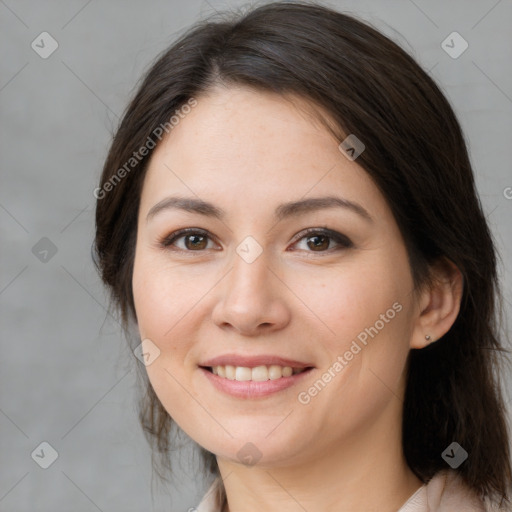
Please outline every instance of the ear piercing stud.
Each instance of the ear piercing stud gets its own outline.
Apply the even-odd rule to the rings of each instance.
[[[426,335],[425,338],[427,341],[431,341],[431,336],[430,335]]]

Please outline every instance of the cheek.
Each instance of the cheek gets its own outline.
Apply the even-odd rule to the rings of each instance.
[[[326,440],[335,435],[345,436],[356,432],[364,426],[376,424],[378,418],[386,409],[401,404],[396,398],[400,396],[403,374],[408,352],[407,342],[408,322],[406,307],[392,290],[376,290],[371,286],[362,286],[356,279],[352,283],[344,279],[345,288],[339,286],[336,294],[331,292],[325,298],[324,307],[319,314],[335,335],[325,335],[322,339],[322,363],[316,378],[300,389],[301,394],[298,398],[301,410],[306,414],[313,430],[317,429]],[[324,293],[333,288],[325,286]]]
[[[200,299],[202,290],[193,289],[183,276],[184,272],[177,272],[160,263],[156,264],[149,255],[141,253],[135,257],[132,285],[140,339],[149,339],[156,347],[159,355],[145,368],[152,388],[163,406],[176,423],[182,428],[187,426],[187,417],[193,412],[189,393],[193,392],[189,381],[191,372],[187,366],[187,357],[194,334],[189,318],[189,314]]]
[[[179,341],[174,334],[188,325],[189,315],[200,302],[204,292],[213,286],[214,280],[203,272],[196,277],[196,271],[192,267],[186,268],[166,263],[162,258],[156,258],[142,251],[135,257],[132,285],[137,319],[141,336],[150,338],[161,344],[161,350],[170,350],[172,342],[179,347]]]
[[[137,322],[141,340],[146,339],[152,340],[150,346],[156,346],[155,351],[159,354],[151,364],[146,366],[146,371],[156,393],[166,406],[170,401],[160,394],[165,392],[166,395],[179,397],[179,382],[183,382],[186,369],[186,357],[193,334],[185,332],[190,325],[187,314],[191,311],[200,298],[200,292],[187,285],[182,273],[174,272],[161,264],[156,264],[151,257],[145,254],[140,254],[135,257],[132,283]],[[189,293],[184,293],[184,289],[189,289]]]
[[[355,258],[327,275],[325,269],[296,282],[299,295],[315,314],[312,322],[316,322],[323,333],[321,345],[323,353],[321,370],[334,372],[337,376],[331,381],[336,382],[330,389],[335,394],[328,399],[358,402],[362,396],[373,396],[377,402],[385,394],[398,388],[409,350],[409,340],[411,333],[411,291],[412,283],[405,254],[404,261],[400,258],[388,259],[376,252],[365,254],[366,258]],[[337,360],[342,365],[332,369]],[[349,388],[352,393],[345,393]]]
[[[378,332],[390,331],[403,322],[405,315],[398,314],[397,309],[403,309],[407,300],[410,287],[408,274],[394,270],[400,263],[389,264],[375,253],[365,258],[353,258],[331,271],[324,269],[309,269],[307,273],[294,272],[289,278],[290,287],[314,315],[323,332],[328,328],[330,335],[325,338],[329,348],[337,351],[353,340],[360,333],[372,327],[377,322]],[[364,335],[360,338],[364,341]],[[392,308],[395,303],[399,304]]]

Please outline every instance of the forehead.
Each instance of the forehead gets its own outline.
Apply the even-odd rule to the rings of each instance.
[[[192,194],[205,198],[234,197],[245,200],[246,204],[280,202],[284,199],[293,200],[309,195],[338,192],[348,199],[357,199],[375,210],[386,210],[384,199],[367,173],[357,163],[344,157],[338,148],[339,142],[320,120],[320,115],[326,120],[326,114],[306,100],[295,96],[285,96],[238,87],[234,88],[219,87],[197,98],[197,105],[177,123],[154,151],[149,164],[143,190],[143,203],[154,202],[172,192]]]
[[[181,119],[158,148],[160,152],[171,145],[175,151],[184,142],[190,150],[191,138],[195,139],[196,152],[190,155],[197,159],[218,157],[222,159],[246,157],[257,163],[264,160],[268,156],[274,157],[292,149],[294,154],[310,154],[322,146],[322,150],[329,146],[336,147],[337,142],[321,123],[320,117],[327,117],[324,112],[305,99],[294,95],[284,95],[241,87],[224,87],[218,86],[197,99],[197,105]],[[306,147],[297,144],[307,138],[311,143]],[[225,152],[226,148],[239,151],[235,154]]]

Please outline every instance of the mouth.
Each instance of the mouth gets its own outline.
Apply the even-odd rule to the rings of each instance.
[[[227,365],[201,366],[197,367],[204,376],[213,389],[231,397],[244,400],[264,399],[297,385],[301,382],[315,369],[311,366],[299,367],[275,365],[260,365],[254,367]]]

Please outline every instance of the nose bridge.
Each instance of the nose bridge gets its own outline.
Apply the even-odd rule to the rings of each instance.
[[[289,313],[282,288],[270,267],[271,263],[267,253],[261,249],[257,255],[249,240],[247,247],[242,242],[233,256],[231,270],[224,283],[222,291],[213,313],[214,320],[217,325],[229,324],[239,331],[249,333],[254,332],[260,326],[279,328],[285,325],[289,320]]]
[[[270,263],[267,254],[262,253],[255,258],[247,258],[239,252],[240,248],[237,248],[237,254],[233,256],[232,267],[228,281],[227,292],[226,298],[235,303],[239,303],[240,308],[252,306],[260,308],[272,296],[274,285],[271,281],[272,273],[269,267]]]

